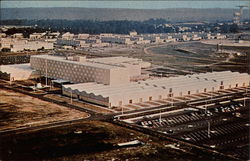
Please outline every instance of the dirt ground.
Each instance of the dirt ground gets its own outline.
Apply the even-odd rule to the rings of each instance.
[[[68,126],[20,133],[13,135],[8,134],[0,136],[0,159],[4,161],[7,160],[18,160],[27,161],[31,160],[62,161],[74,161],[78,160],[91,161],[123,161],[127,160],[131,161],[135,160],[139,161],[143,160],[146,161],[189,160],[208,160],[223,159],[212,155],[208,155],[207,153],[190,147],[185,145],[179,145],[177,148],[172,142],[154,137],[132,130],[106,122],[94,121],[84,121]],[[134,147],[118,147],[116,144],[135,140],[139,140],[145,144]]]
[[[95,105],[85,103],[80,101],[75,101],[77,100],[73,99],[73,105],[77,105],[76,106],[84,108],[97,112],[97,113],[108,114],[112,113],[114,111],[109,110],[107,107],[103,107]],[[64,102],[70,103],[70,98],[65,96],[61,96],[53,94],[48,94],[44,95],[44,97],[59,101]]]
[[[9,129],[20,127],[38,125],[50,122],[59,121],[64,121],[73,119],[84,118],[89,115],[86,113],[71,109],[51,103],[19,93],[14,92],[9,90],[0,89],[0,130]]]
[[[239,72],[249,72],[249,54],[246,54],[250,52],[250,47],[228,47],[226,46],[220,47],[224,50],[232,50],[244,53],[245,55],[241,56],[236,56],[230,57],[230,55],[223,55],[217,53],[217,45],[205,44],[196,40],[195,42],[177,42],[161,44],[135,45],[125,46],[127,45],[115,45],[111,47],[102,48],[94,49],[89,49],[85,51],[73,51],[74,53],[87,55],[89,57],[93,57],[122,56],[126,56],[131,57],[140,58],[146,61],[150,62],[155,65],[165,67],[170,67],[176,69],[179,73],[201,72],[222,71],[229,70]]]

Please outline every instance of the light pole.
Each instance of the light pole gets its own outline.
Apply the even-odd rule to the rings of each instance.
[[[246,87],[245,93],[246,91],[245,95],[246,93],[246,95],[244,99],[244,107],[246,107],[246,103],[247,93],[247,85]]]
[[[71,100],[70,98],[71,104],[73,103],[72,98],[72,88],[71,90]]]
[[[159,122],[161,125],[162,120],[161,111],[160,109],[160,115]]]

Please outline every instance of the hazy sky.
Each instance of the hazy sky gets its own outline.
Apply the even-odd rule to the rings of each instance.
[[[152,9],[173,8],[235,8],[235,6],[240,5],[249,5],[250,2],[247,0],[230,0],[232,1],[221,0],[217,1],[217,0],[206,1],[202,0],[198,1],[194,1],[190,0],[182,1],[167,0],[163,1],[122,1],[116,0],[118,1],[91,1],[93,0],[87,1],[70,1],[72,0],[67,1],[63,1],[59,0],[55,1],[47,1],[49,0],[41,1],[28,1],[30,0],[25,1],[1,0],[1,8],[15,8],[36,7],[74,7],[95,8],[127,8],[148,9]]]

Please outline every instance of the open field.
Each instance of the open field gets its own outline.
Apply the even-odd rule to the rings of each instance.
[[[227,50],[244,53],[241,55],[233,55],[221,53],[218,53],[216,45],[204,44],[198,41],[194,41],[192,42],[178,42],[161,44],[139,45],[132,45],[128,46],[124,45],[113,45],[112,47],[108,47],[95,49],[90,49],[83,51],[73,51],[74,53],[87,55],[89,57],[95,57],[118,56],[125,56],[139,58],[152,63],[154,71],[149,71],[152,73],[162,73],[165,75],[181,75],[194,72],[200,72],[223,71],[228,70],[242,72],[249,72],[250,54],[250,48],[242,47],[235,47],[223,46],[222,49]],[[168,70],[171,69],[171,71]]]
[[[216,45],[211,45],[203,44],[199,42],[187,42],[185,43],[170,44],[158,47],[153,47],[148,49],[149,53],[156,55],[161,54],[163,59],[161,60],[163,66],[169,66],[174,67],[178,69],[183,70],[183,69],[195,72],[205,72],[229,70],[241,72],[249,72],[249,54],[245,54],[250,52],[250,48],[234,47],[222,47],[225,49],[234,50],[238,52],[241,52],[246,55],[242,55],[240,56],[225,54],[216,53],[217,47]]]
[[[58,121],[63,121],[88,117],[88,114],[86,113],[71,109],[51,103],[19,93],[4,89],[0,89],[0,128],[2,130],[11,129],[19,127],[26,127],[44,124],[53,122]]]
[[[0,159],[4,161],[7,160],[26,160],[24,161],[33,160],[62,160],[66,161],[81,160],[92,160],[99,161],[110,160],[123,161],[128,159],[131,160],[140,160],[150,161],[154,160],[158,161],[163,160],[214,160],[218,159],[222,160],[227,158],[216,155],[210,155],[207,152],[181,144],[173,144],[172,142],[162,138],[161,139],[139,132],[105,122],[95,121],[82,121],[82,122],[68,126],[54,128],[34,131],[27,131],[22,133],[3,135],[0,136]],[[132,147],[118,147],[117,144],[134,140],[139,140],[145,144]]]
[[[202,43],[207,44],[215,45],[220,44],[224,46],[239,47],[250,47],[250,45],[249,41],[247,41],[240,43],[235,43],[235,41],[233,40],[203,40]]]

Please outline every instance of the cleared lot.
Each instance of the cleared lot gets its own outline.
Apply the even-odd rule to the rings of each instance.
[[[19,93],[4,89],[0,89],[0,130],[9,129],[28,126],[39,125],[44,124],[49,122],[62,121],[77,119],[88,117],[88,113],[81,112],[51,103]]]

